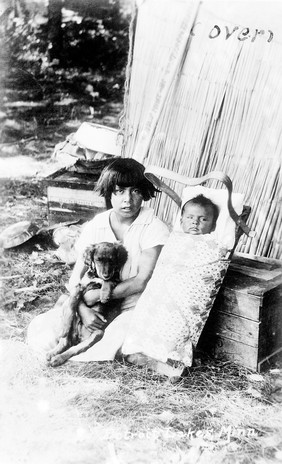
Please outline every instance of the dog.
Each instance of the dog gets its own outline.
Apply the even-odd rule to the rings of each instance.
[[[109,325],[120,312],[121,300],[110,301],[111,294],[113,289],[120,281],[120,272],[128,258],[128,254],[124,246],[118,242],[114,243],[102,242],[97,244],[90,246],[85,250],[84,257],[84,261],[88,269],[82,278],[80,282],[71,293],[64,303],[63,314],[63,325],[62,332],[57,345],[54,349],[48,352],[46,356],[48,363],[53,367],[58,366],[64,363],[73,356],[84,352],[100,340],[103,336],[106,326]],[[82,302],[88,306],[91,300],[91,291],[100,287],[100,301],[93,306],[91,308],[104,324],[103,329],[96,329],[91,333],[82,323],[78,313],[79,306]]]

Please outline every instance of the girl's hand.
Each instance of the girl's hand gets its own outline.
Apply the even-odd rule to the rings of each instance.
[[[85,292],[83,296],[83,299],[86,305],[90,307],[95,305],[99,300],[100,302],[100,289],[90,289]]]
[[[103,316],[87,306],[82,302],[79,305],[78,312],[81,318],[83,325],[91,332],[92,332],[97,329],[103,329],[107,321],[106,320]]]

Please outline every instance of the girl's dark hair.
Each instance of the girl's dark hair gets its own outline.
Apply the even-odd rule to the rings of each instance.
[[[199,205],[203,207],[211,207],[213,211],[213,226],[215,226],[217,220],[219,215],[219,210],[218,206],[209,199],[202,194],[200,194],[186,202],[183,206],[181,210],[181,214],[183,214],[185,206],[188,204],[195,204]]]
[[[116,187],[116,186],[123,187],[127,187],[132,186],[137,187],[141,191],[144,201],[147,201],[154,197],[156,190],[152,183],[147,180],[144,175],[145,168],[142,164],[131,158],[123,158],[115,158],[113,162],[106,167],[102,172],[96,186],[95,190],[102,196],[109,200]]]

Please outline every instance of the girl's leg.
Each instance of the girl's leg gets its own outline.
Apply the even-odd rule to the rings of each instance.
[[[126,334],[131,320],[132,315],[132,311],[126,311],[115,318],[114,320],[105,330],[103,338],[85,352],[71,358],[71,361],[109,361],[114,359],[118,351],[121,347],[125,339]]]
[[[63,316],[63,303],[69,297],[66,295],[61,295],[56,304],[54,308],[35,317],[28,326],[26,342],[31,348],[40,354],[44,355],[50,350],[54,348],[57,344],[62,332]]]

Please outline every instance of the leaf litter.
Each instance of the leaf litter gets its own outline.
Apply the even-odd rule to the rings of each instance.
[[[130,366],[125,361],[86,363],[69,362],[59,368],[50,368],[30,351],[24,342],[27,325],[34,316],[51,308],[65,287],[72,269],[57,258],[51,233],[41,237],[37,237],[14,249],[2,250],[0,256],[1,280],[0,294],[2,303],[0,314],[1,339],[0,344],[0,380],[1,436],[3,445],[1,462],[6,464],[33,463],[47,464],[96,463],[201,463],[230,463],[281,462],[282,444],[282,420],[279,399],[282,375],[281,366],[267,373],[257,374],[237,365],[202,356],[179,383],[174,384],[142,367]],[[0,211],[2,219],[1,230],[13,223],[27,218],[40,220],[47,225],[46,191],[41,180],[35,178],[0,181],[1,198]],[[32,141],[25,146],[32,156],[49,159],[50,141],[46,136],[44,142]],[[113,105],[112,121],[116,120],[116,107]],[[63,133],[58,126],[59,140]],[[70,126],[78,123],[72,119]]]
[[[2,402],[1,407],[3,421],[6,425],[1,433],[6,444],[3,453],[10,457],[9,464],[23,462],[70,463],[80,459],[82,463],[109,462],[115,456],[118,462],[179,463],[200,462],[251,463],[267,457],[272,462],[278,462],[282,449],[282,422],[280,405],[272,397],[281,376],[280,368],[265,374],[257,374],[230,363],[203,357],[187,373],[186,377],[176,384],[170,383],[167,378],[155,375],[144,367],[129,366],[126,362],[82,363],[70,362],[58,368],[50,368],[41,360],[36,358],[24,343],[26,328],[31,319],[37,314],[51,308],[64,289],[71,272],[71,266],[62,263],[54,253],[56,249],[50,236],[40,241],[32,240],[16,249],[2,251],[0,258],[3,279],[1,279],[2,310],[0,316],[2,338],[0,356]],[[16,189],[21,191],[21,197],[10,206],[10,212],[26,207],[27,202],[32,204],[28,209],[35,217],[46,221],[46,210],[34,198],[44,198],[40,184],[14,182],[6,184],[6,198],[15,198]]]

